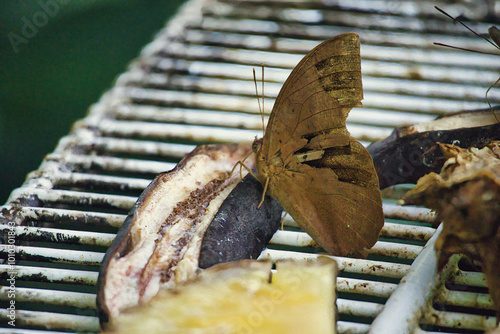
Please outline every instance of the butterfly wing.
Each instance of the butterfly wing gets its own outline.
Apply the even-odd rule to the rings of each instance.
[[[257,167],[260,180],[264,183],[269,176],[269,191],[304,230],[309,233],[318,244],[331,254],[344,255],[366,256],[366,250],[376,242],[383,223],[383,215],[377,176],[371,158],[366,150],[347,131],[345,124],[348,113],[352,107],[359,106],[362,98],[362,87],[360,66],[359,39],[356,34],[344,34],[325,41],[309,53],[295,68],[285,83],[276,100],[260,149],[257,153]],[[325,154],[319,159],[302,162],[293,154],[322,149]]]
[[[372,160],[366,149],[353,138],[350,138],[349,149],[342,152],[327,151],[322,159],[311,164],[301,163],[295,164],[285,171],[276,176],[270,186],[270,193],[274,194],[284,209],[292,216],[299,226],[330,254],[344,256],[367,257],[367,249],[372,247],[378,239],[380,231],[384,223],[384,219],[378,182]]]
[[[279,150],[284,160],[296,151],[297,146],[308,143],[298,139],[312,135],[334,130],[333,131],[343,134],[348,134],[345,123],[349,110],[356,106],[361,106],[361,101],[363,97],[359,49],[360,45],[358,34],[350,33],[337,36],[322,43],[308,53],[293,70],[283,86],[275,102],[267,127],[261,149],[261,154],[268,159],[276,155]]]

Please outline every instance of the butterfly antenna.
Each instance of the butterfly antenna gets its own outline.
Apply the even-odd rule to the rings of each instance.
[[[459,20],[453,17],[447,13],[443,10],[436,6],[435,7],[436,9],[443,14],[448,17],[457,22],[473,33],[475,35],[485,40],[492,45],[497,49],[500,49],[499,47],[490,40],[487,38],[479,34],[469,27],[466,24]],[[450,47],[448,45],[440,44],[436,44],[439,45]]]
[[[264,113],[265,109],[264,108],[264,65],[265,64],[261,63],[262,73],[262,106],[261,115],[262,123],[263,137],[265,133],[265,128]]]
[[[253,68],[253,79],[255,88],[256,96],[258,104],[260,114],[262,114],[262,110],[260,102],[260,100],[258,92],[257,81],[256,77],[255,68]]]
[[[485,97],[490,109],[494,116],[497,122],[500,122],[500,120],[497,115],[495,110],[493,110],[493,109],[490,102],[488,98],[488,94],[490,90],[494,87],[500,82],[500,78],[498,78],[495,82],[495,83],[490,86],[486,92],[486,93]]]
[[[432,43],[439,46],[442,46],[454,49],[471,52],[485,54],[498,56],[499,55],[498,53],[488,52],[481,51],[477,50],[470,49],[458,47],[446,44],[436,42]]]

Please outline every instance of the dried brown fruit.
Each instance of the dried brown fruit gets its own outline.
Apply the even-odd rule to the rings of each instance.
[[[500,313],[500,142],[493,142],[481,149],[463,149],[455,146],[444,144],[438,144],[441,151],[448,159],[443,166],[440,174],[431,173],[421,178],[415,187],[406,194],[403,201],[408,204],[424,205],[436,211],[438,219],[443,222],[443,229],[435,245],[436,250],[439,254],[438,265],[441,270],[452,254],[463,253],[482,263],[482,269],[486,276],[487,284],[498,314]]]
[[[432,121],[394,129],[390,136],[383,140],[371,144],[367,149],[372,157],[379,179],[381,189],[394,185],[405,183],[416,183],[418,179],[431,172],[439,172],[445,160],[440,151],[428,151],[438,143],[454,144],[466,148],[483,146],[494,140],[500,140],[500,125],[490,110],[478,110],[458,113],[448,116],[440,117]]]

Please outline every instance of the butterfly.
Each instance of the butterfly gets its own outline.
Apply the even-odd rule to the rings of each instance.
[[[363,95],[362,88],[359,35],[349,32],[332,38],[320,44],[306,55],[293,70],[278,94],[263,138],[254,141],[253,150],[256,154],[257,177],[264,187],[264,191],[275,197],[301,228],[313,238],[315,242],[331,255],[365,257],[368,250],[377,242],[384,220],[378,179],[371,157],[364,147],[350,135],[346,127],[346,118],[351,108],[360,106]]]
[[[455,18],[439,7],[435,6],[435,9],[454,21],[460,24],[471,32],[475,35],[483,39],[494,47],[498,50],[500,50],[500,30],[495,26],[491,26],[488,30],[488,34],[491,40],[476,32],[464,23],[456,18]],[[485,98],[487,103],[497,122],[500,122],[500,118],[499,117],[494,110],[488,98],[488,94],[492,88],[496,87],[500,81],[499,77],[492,85],[490,85],[485,94]],[[436,42],[433,44],[437,45],[451,48],[466,51],[493,55],[498,56],[500,55],[497,51],[497,53],[487,52],[458,47]]]

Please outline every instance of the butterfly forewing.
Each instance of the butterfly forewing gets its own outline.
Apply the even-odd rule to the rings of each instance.
[[[351,108],[361,105],[362,91],[359,45],[359,37],[355,34],[343,34],[326,41],[315,48],[296,66],[282,88],[275,102],[263,140],[257,153],[257,167],[259,180],[264,184],[269,177],[269,191],[304,230],[309,233],[318,244],[330,253],[337,255],[347,255],[366,256],[366,250],[376,242],[383,223],[383,216],[378,182],[371,158],[364,148],[351,137],[345,126],[346,118]],[[302,162],[294,154],[317,149],[325,150],[321,159]]]
[[[295,146],[293,140],[306,134],[319,132],[331,129],[345,129],[345,120],[350,109],[355,106],[359,105],[363,95],[360,66],[359,39],[356,34],[344,34],[325,41],[309,52],[295,68],[284,84],[277,98],[269,120],[263,143],[262,154],[269,158],[279,149],[284,150],[284,146],[288,145]]]

